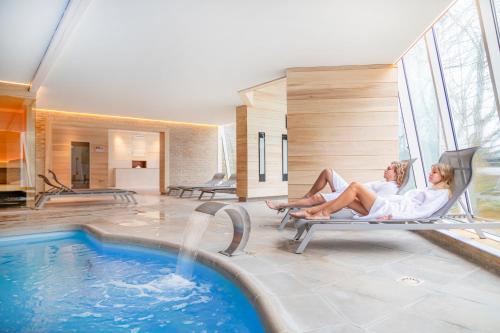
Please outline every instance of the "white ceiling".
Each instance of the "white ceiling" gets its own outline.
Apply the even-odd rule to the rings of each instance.
[[[49,44],[51,38],[64,11],[69,0],[0,0],[0,80],[22,83],[29,83],[32,79],[35,72]]]
[[[237,91],[284,75],[287,67],[392,63],[453,0],[295,0],[211,0],[110,0],[102,1],[94,0],[86,10],[43,83],[38,94],[37,107],[78,112],[132,116],[169,120],[224,124],[234,121],[234,108],[241,103]],[[15,61],[19,56],[10,52],[8,56],[1,56],[0,80],[18,80],[26,82],[30,67],[23,67]],[[13,37],[1,32],[1,45],[4,50],[4,38],[13,45],[21,40],[26,43],[43,39],[35,28],[16,31],[21,27],[17,23]],[[63,1],[48,1],[52,4],[43,8],[51,8],[54,18],[60,12]],[[41,11],[36,1],[25,1],[33,7],[32,11]],[[18,48],[24,59],[29,49]],[[23,25],[29,25],[23,17]]]

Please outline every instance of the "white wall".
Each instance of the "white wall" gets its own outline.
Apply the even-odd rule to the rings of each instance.
[[[141,132],[117,130],[108,130],[109,154],[109,162],[108,160],[109,177],[111,186],[115,186],[114,168],[131,168],[132,164],[132,160],[145,160],[147,163],[147,168],[159,168],[159,133],[151,132]]]

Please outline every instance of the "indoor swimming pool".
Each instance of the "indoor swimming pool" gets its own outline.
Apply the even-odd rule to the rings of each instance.
[[[214,270],[197,262],[193,263],[192,278],[186,278],[176,274],[177,256],[172,253],[135,246],[124,246],[101,242],[82,231],[73,231],[4,238],[0,238],[0,326],[3,332],[220,332],[263,332],[264,328],[256,311],[243,293],[233,282]]]

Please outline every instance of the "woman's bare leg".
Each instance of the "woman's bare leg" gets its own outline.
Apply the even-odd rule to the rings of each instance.
[[[356,199],[355,201],[348,205],[348,208],[354,210],[354,211],[362,216],[368,215],[369,211],[362,205],[360,201]]]
[[[266,201],[267,206],[272,209],[278,210],[286,208],[297,207],[308,207],[318,205],[326,202],[322,195],[318,193],[311,196],[307,198],[305,198],[294,200],[284,203],[280,203],[269,200]]]
[[[297,217],[305,217],[309,219],[328,219],[331,213],[333,213],[347,207],[353,209],[359,213],[365,215],[368,213],[376,199],[376,194],[371,191],[364,185],[353,181],[349,186],[337,199],[296,213],[292,213],[291,215]]]
[[[317,219],[329,218],[330,214],[331,214],[349,206],[354,207],[361,205],[365,212],[369,212],[377,197],[375,193],[371,191],[361,183],[353,182],[349,186],[337,199],[319,206],[306,209],[306,218]]]
[[[333,187],[333,174],[331,169],[323,169],[320,174],[311,188],[306,194],[304,197],[306,198],[310,197],[319,192],[328,184],[333,192],[337,190]]]

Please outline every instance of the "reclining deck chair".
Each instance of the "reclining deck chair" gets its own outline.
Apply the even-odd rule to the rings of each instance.
[[[407,168],[407,172],[406,172],[403,180],[396,194],[401,194],[405,189],[407,185],[410,178],[410,174],[412,170],[413,164],[416,160],[416,158],[405,160],[400,161],[408,164]],[[282,219],[278,227],[279,230],[283,230],[286,225],[290,219],[290,212],[301,208],[289,208],[285,210],[285,214]],[[345,216],[344,212],[340,213],[337,213],[338,216]],[[347,210],[345,211],[351,211],[349,210],[345,209]],[[302,207],[305,208],[307,207]]]
[[[169,195],[174,191],[181,191],[186,188],[197,187],[207,187],[214,186],[222,182],[226,174],[222,173],[216,173],[210,180],[204,183],[196,185],[190,185],[192,186],[186,185],[172,185],[167,187],[168,191],[167,195]]]
[[[213,199],[216,193],[226,193],[235,194],[236,192],[236,174],[232,174],[227,181],[223,182],[216,186],[213,186],[199,189],[200,193],[198,200],[201,200],[204,194],[208,193],[212,194],[210,199]]]
[[[115,199],[119,198],[123,200],[137,204],[137,202],[134,196],[135,191],[109,188],[105,189],[80,189],[74,190],[61,183],[57,178],[56,174],[52,171],[48,170],[57,184],[52,183],[46,176],[39,174],[38,176],[43,180],[46,185],[50,186],[50,189],[44,192],[39,193],[35,203],[35,208],[38,209],[43,208],[46,202],[52,199],[57,198],[81,196],[111,196]]]
[[[190,195],[189,197],[191,197],[195,191],[197,191],[204,188],[214,186],[218,186],[224,182],[224,178],[225,176],[223,173],[219,173],[213,176],[215,177],[209,182],[211,184],[205,184],[190,186],[181,186],[179,187],[181,192],[180,191],[179,197],[182,198],[187,191]]]
[[[454,181],[452,185],[452,196],[445,205],[429,217],[424,219],[404,220],[363,220],[345,219],[313,220],[299,219],[295,220],[295,225],[298,230],[294,238],[297,242],[305,231],[305,236],[295,251],[298,254],[302,253],[312,238],[313,234],[317,231],[326,230],[338,231],[339,230],[429,230],[452,229],[472,229],[476,231],[481,238],[485,237],[481,229],[491,229],[500,228],[500,222],[473,222],[470,214],[466,213],[469,222],[449,223],[440,220],[447,218],[453,219],[454,215],[446,215],[450,209],[460,198],[467,188],[472,178],[472,158],[479,147],[470,148],[454,151],[446,151],[440,157],[439,162],[450,164],[454,169]]]

